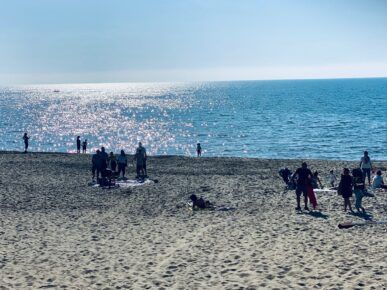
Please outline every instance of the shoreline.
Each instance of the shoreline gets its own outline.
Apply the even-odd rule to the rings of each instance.
[[[276,158],[254,157],[230,156],[202,156],[200,157],[184,155],[148,155],[149,158],[169,158],[174,157],[191,159],[239,159],[256,160],[279,161],[292,161],[296,160],[313,162],[314,161],[344,162],[359,163],[359,160],[335,159],[330,159],[308,158]],[[95,153],[84,153],[62,152],[36,151],[30,151],[26,154],[47,155],[69,155],[74,156],[78,155],[83,156],[91,156]],[[16,151],[0,150],[0,154],[20,154],[25,155],[24,151]],[[372,162],[382,163],[387,162],[387,160],[372,159]],[[126,153],[127,156],[134,156],[134,154],[130,154]],[[116,155],[120,154],[117,151]]]

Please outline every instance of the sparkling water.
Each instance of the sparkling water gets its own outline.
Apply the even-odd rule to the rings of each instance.
[[[0,88],[0,150],[23,150],[23,132],[30,134],[30,151],[72,152],[76,150],[75,140],[77,135],[88,140],[88,153],[104,145],[108,151],[118,152],[122,149],[133,154],[137,143],[141,140],[150,155],[195,155],[196,143],[201,142],[204,156],[228,156],[282,158],[310,158],[359,160],[364,150],[368,150],[372,159],[387,160],[387,78],[369,79],[258,81],[180,83],[138,83],[45,85],[6,87]]]

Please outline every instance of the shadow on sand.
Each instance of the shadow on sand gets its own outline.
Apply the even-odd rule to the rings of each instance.
[[[359,212],[351,212],[350,215],[351,215],[362,218],[362,219],[367,220],[372,220],[373,218],[372,214]]]
[[[309,211],[307,212],[302,212],[302,214],[311,216],[317,218],[328,219],[329,215],[323,213],[318,211]]]

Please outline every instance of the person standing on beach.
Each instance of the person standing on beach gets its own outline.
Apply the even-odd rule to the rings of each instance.
[[[76,140],[77,152],[78,153],[80,153],[81,143],[80,136],[77,136]]]
[[[294,182],[295,177],[297,176],[296,195],[297,202],[297,206],[296,210],[299,211],[301,210],[300,202],[301,198],[301,194],[303,194],[304,198],[304,205],[305,205],[304,209],[309,211],[308,204],[308,184],[310,183],[313,176],[312,172],[307,167],[307,163],[303,162],[301,167],[296,170],[291,179]]]
[[[109,157],[107,153],[106,152],[104,147],[101,147],[100,158],[99,157],[100,161],[100,171],[103,172],[107,169],[108,161]]]
[[[201,144],[199,143],[197,143],[197,148],[196,149],[197,153],[197,157],[200,157],[202,152]]]
[[[87,139],[85,139],[82,144],[82,153],[84,153],[85,155],[87,148]]]
[[[368,154],[368,151],[364,151],[364,155],[361,159],[359,167],[361,168],[363,173],[364,178],[364,182],[367,176],[368,178],[368,182],[370,186],[371,184],[371,173],[372,167],[371,160]]]
[[[23,136],[24,143],[25,147],[24,145],[25,148],[24,153],[27,153],[27,151],[29,144],[29,140],[30,136],[29,138],[26,131]]]
[[[344,200],[344,212],[347,212],[347,206],[352,213],[353,211],[351,206],[350,197],[352,196],[352,192],[353,180],[349,173],[349,169],[344,167],[343,171],[343,175],[342,173],[341,178],[338,189],[339,194],[341,194]]]
[[[110,167],[110,168],[112,172],[116,172],[117,166],[117,161],[115,156],[113,152],[110,152],[109,158],[109,162],[108,160]]]
[[[363,178],[363,174],[361,170],[358,168],[352,170],[352,171],[353,191],[355,195],[355,208],[356,208],[358,212],[362,211],[363,215],[365,213],[365,209],[362,206],[362,200],[364,196],[365,186]]]
[[[145,177],[147,177],[146,164],[147,155],[146,154],[146,149],[143,147],[141,142],[139,142],[139,145],[137,149],[136,150],[135,156],[136,164],[136,170],[137,174],[136,178],[138,178],[142,176]]]
[[[127,158],[125,153],[124,150],[121,150],[121,152],[117,159],[118,169],[118,175],[119,177],[122,171],[122,178],[125,178],[125,170],[127,166]]]
[[[100,172],[99,173],[100,163],[100,150],[96,150],[96,152],[92,157],[92,178],[94,181],[96,176],[98,180]]]

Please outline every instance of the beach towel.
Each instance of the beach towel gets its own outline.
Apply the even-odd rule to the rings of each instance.
[[[138,186],[147,185],[155,183],[155,181],[148,179],[140,180],[134,179],[136,180],[126,180],[116,181],[116,184],[120,186],[118,187],[127,188],[134,187]]]
[[[307,186],[307,192],[309,200],[313,207],[313,209],[316,209],[317,205],[317,198],[315,194],[312,186]]]

